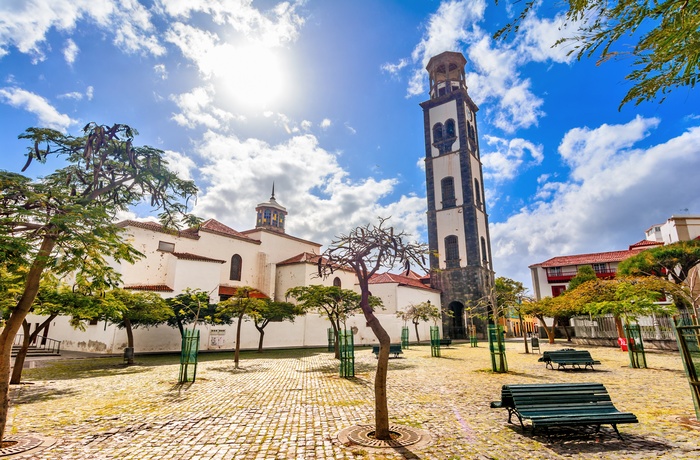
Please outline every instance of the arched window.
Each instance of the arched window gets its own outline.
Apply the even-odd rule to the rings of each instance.
[[[340,287],[341,287],[341,281],[339,277],[335,277],[333,281],[333,286]]]
[[[486,246],[486,242],[484,237],[481,237],[481,242],[482,262],[484,267],[488,268],[488,255]]]
[[[445,137],[448,138],[453,138],[456,136],[455,131],[455,121],[452,119],[450,119],[446,121],[445,126]]]
[[[459,248],[458,237],[454,235],[450,235],[445,238],[444,242],[445,244],[445,255],[447,268],[455,268],[459,267]]]
[[[443,140],[443,127],[442,123],[436,123],[433,127],[433,142],[437,143]]]
[[[481,208],[482,204],[481,193],[479,181],[476,179],[474,179],[474,192],[476,200],[476,206],[480,208]]]
[[[449,176],[441,179],[442,203],[442,208],[450,208],[456,206],[455,190],[453,177]]]
[[[242,259],[240,255],[236,254],[231,257],[230,280],[240,281],[241,279],[242,263]]]

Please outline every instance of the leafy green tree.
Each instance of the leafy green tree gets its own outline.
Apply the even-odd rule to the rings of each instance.
[[[634,69],[625,78],[635,84],[622,100],[621,106],[633,100],[636,105],[644,101],[655,100],[661,92],[661,103],[666,94],[677,88],[694,87],[700,73],[700,10],[696,1],[678,0],[641,1],[635,0],[568,0],[568,9],[565,14],[566,24],[576,28],[575,35],[558,40],[555,45],[571,46],[570,54],[575,54],[578,60],[599,54],[598,64],[620,56],[631,55],[634,59],[632,65]],[[497,32],[494,37],[503,38],[512,32],[516,33],[525,18],[541,2],[528,0],[516,19]],[[629,36],[638,40],[631,50],[620,51],[621,46],[612,46],[622,41]]]
[[[360,305],[361,295],[352,290],[342,289],[337,286],[309,285],[291,288],[287,291],[286,296],[295,299],[303,310],[307,312],[312,311],[328,319],[331,323],[334,333],[334,342],[335,358],[339,360],[339,333],[342,324],[346,323],[347,319],[357,313],[362,311]],[[373,307],[382,301],[372,296],[370,299]]]
[[[571,291],[575,289],[580,285],[588,281],[595,280],[598,278],[592,266],[588,265],[583,265],[578,268],[577,273],[570,281],[568,285],[568,291]]]
[[[254,296],[258,291],[254,288],[246,286],[236,288],[233,296],[223,301],[219,302],[219,311],[223,314],[228,315],[237,319],[236,339],[234,357],[234,365],[237,370],[239,368],[240,352],[240,344],[242,321],[247,316],[252,318],[257,312],[263,308],[264,300]]]
[[[417,342],[420,344],[418,326],[420,322],[425,322],[432,321],[435,323],[442,319],[441,309],[437,306],[431,304],[430,301],[414,304],[409,304],[404,311],[397,311],[396,316],[402,319],[405,323],[409,321],[413,323],[415,330]]]
[[[127,346],[133,349],[134,345],[133,329],[140,327],[152,327],[166,322],[172,315],[172,311],[161,296],[154,292],[133,292],[123,289],[113,289],[106,292],[103,301],[111,313],[104,316],[107,321],[126,331],[127,335]],[[133,356],[129,356],[127,364],[134,364]]]
[[[681,288],[675,290],[674,300],[679,310],[684,309],[683,300],[691,304],[696,316],[700,316],[700,290],[698,286],[698,273],[700,269],[700,240],[692,240],[679,242],[642,251],[638,254],[621,262],[617,272],[623,275],[642,276],[654,276],[669,279]]]
[[[269,299],[265,299],[258,309],[252,310],[249,315],[259,333],[259,337],[258,352],[262,352],[264,339],[265,327],[271,322],[289,321],[294,322],[295,318],[305,313],[301,307],[289,302],[285,302],[273,301]]]
[[[499,310],[503,312],[511,311],[517,313],[520,325],[520,330],[524,331],[522,312],[522,300],[526,297],[527,291],[522,282],[516,281],[506,277],[496,277],[494,284],[496,294],[497,304],[499,306]],[[529,353],[528,343],[526,335],[523,332],[523,338],[525,349],[525,353]]]
[[[539,300],[525,301],[522,304],[522,310],[523,314],[533,316],[539,320],[541,326],[545,331],[548,337],[548,341],[551,345],[555,343],[555,331],[559,324],[562,318],[567,318],[576,314],[579,314],[581,310],[580,306],[572,302],[568,302],[564,299],[565,295],[556,297],[545,297]],[[544,318],[552,318],[552,325],[548,327]]]
[[[372,330],[379,342],[379,349],[374,387],[375,393],[375,439],[386,440],[391,439],[389,424],[386,384],[390,346],[390,337],[375,315],[370,300],[369,280],[381,269],[389,270],[402,263],[405,270],[409,270],[412,263],[423,267],[425,263],[425,256],[428,252],[427,245],[420,243],[410,243],[406,241],[408,235],[403,232],[395,232],[393,228],[386,225],[387,219],[379,217],[379,223],[375,225],[369,224],[355,228],[346,235],[339,236],[330,244],[318,262],[319,275],[328,276],[339,267],[351,269],[357,277],[361,293],[360,306],[368,325]]]
[[[199,322],[212,325],[223,324],[231,324],[234,318],[219,311],[218,305],[209,303],[209,293],[196,289],[187,288],[180,294],[174,297],[166,299],[166,303],[171,309],[173,314],[167,319],[167,324],[172,327],[177,327],[183,339],[185,336],[185,327],[191,323],[195,329]]]
[[[187,209],[187,200],[197,192],[194,182],[182,180],[169,170],[161,150],[133,145],[135,131],[128,126],[119,124],[110,127],[91,123],[85,126],[82,136],[75,137],[49,129],[31,128],[18,137],[29,142],[26,169],[35,161],[43,162],[56,157],[62,166],[41,179],[34,179],[12,172],[0,171],[0,259],[7,269],[24,266],[28,268],[18,300],[11,308],[5,327],[0,334],[0,441],[4,434],[7,418],[12,344],[38,293],[43,272],[48,266],[58,276],[71,272],[79,282],[90,283],[92,292],[100,292],[118,284],[118,275],[110,268],[106,256],[117,262],[132,262],[141,256],[124,238],[122,229],[115,224],[117,214],[148,199],[153,208],[159,210],[162,223],[167,226],[177,226]],[[187,218],[187,224],[194,222],[194,218]]]

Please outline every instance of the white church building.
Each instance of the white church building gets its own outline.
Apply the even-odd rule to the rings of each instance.
[[[134,264],[116,264],[124,289],[158,292],[164,298],[174,297],[188,289],[196,289],[209,293],[211,304],[231,295],[237,287],[251,286],[270,299],[284,302],[286,290],[293,287],[313,285],[338,286],[360,292],[354,272],[337,270],[327,279],[317,277],[317,261],[323,245],[289,235],[285,231],[286,209],[275,200],[274,189],[270,200],[257,206],[256,226],[253,230],[237,231],[214,219],[205,220],[198,228],[175,232],[165,229],[158,223],[127,220],[120,223],[133,247],[145,255]],[[411,272],[403,275],[382,274],[371,281],[371,292],[383,300],[384,308],[375,312],[394,342],[400,342],[403,323],[395,314],[409,305],[427,301],[440,306],[440,292],[421,282],[420,277]],[[127,343],[126,331],[104,321],[94,322],[81,331],[71,328],[68,317],[58,317],[50,324],[47,334],[50,338],[62,341],[60,349],[110,354],[121,353]],[[271,322],[265,329],[265,348],[305,347],[327,346],[330,322],[314,313],[308,313],[292,322]],[[162,325],[155,327],[134,329],[135,353],[179,351],[181,346],[180,334],[177,328]],[[200,350],[223,350],[235,348],[235,322],[231,325],[200,324]],[[355,345],[378,343],[361,312],[347,321],[346,327],[353,330]],[[240,349],[257,349],[259,334],[251,321],[243,323]],[[423,340],[428,339],[430,323],[420,323],[418,332]],[[30,314],[27,318],[33,328],[43,321],[42,317]],[[414,327],[410,326],[410,340],[415,342]]]

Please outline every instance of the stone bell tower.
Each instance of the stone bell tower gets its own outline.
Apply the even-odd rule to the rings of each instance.
[[[423,110],[425,145],[425,169],[426,173],[428,230],[432,287],[440,290],[443,312],[452,312],[453,316],[444,318],[443,335],[456,339],[468,337],[469,318],[477,301],[490,294],[493,284],[493,272],[488,222],[484,196],[482,166],[480,159],[476,114],[478,108],[468,94],[465,78],[466,59],[461,53],[447,51],[431,58],[426,67],[430,82],[430,99],[420,104]]]

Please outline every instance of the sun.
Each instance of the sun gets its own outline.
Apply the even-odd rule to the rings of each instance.
[[[269,109],[285,94],[285,75],[278,49],[273,49],[260,45],[248,45],[244,46],[229,47],[226,57],[217,65],[217,84],[229,100],[239,108],[252,109]]]

